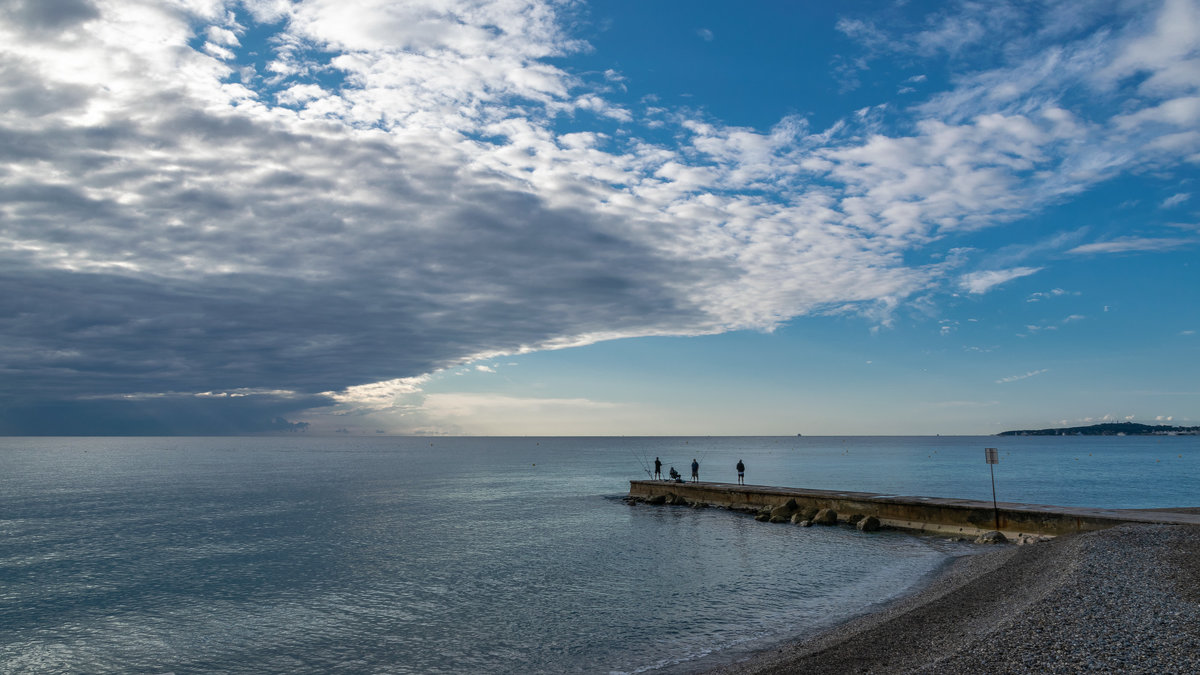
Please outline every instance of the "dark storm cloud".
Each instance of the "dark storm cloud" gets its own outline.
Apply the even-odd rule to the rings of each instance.
[[[80,85],[46,82],[37,76],[36,69],[18,59],[0,61],[0,97],[6,110],[11,113],[17,112],[35,118],[52,113],[75,109],[85,103],[88,97],[89,89]],[[9,150],[12,146],[5,144],[4,149]],[[9,139],[10,144],[20,139]]]
[[[151,391],[217,391],[248,387],[283,388],[312,393],[375,380],[415,375],[446,365],[462,355],[493,349],[513,351],[568,330],[601,330],[611,326],[614,315],[641,316],[679,310],[641,289],[642,280],[619,265],[636,264],[638,255],[616,249],[588,264],[540,263],[487,233],[474,233],[471,241],[438,257],[446,269],[432,270],[418,260],[405,260],[402,252],[385,257],[393,271],[373,265],[357,270],[367,256],[345,256],[346,275],[336,280],[307,280],[281,275],[227,275],[180,281],[75,271],[19,269],[0,275],[6,293],[0,301],[0,330],[8,337],[0,352],[5,362],[5,389],[31,395],[105,394]]]
[[[291,431],[302,432],[308,428],[302,423],[290,422],[285,416],[306,408],[322,405],[327,401],[317,397],[282,399],[266,396],[232,398],[210,398],[180,397],[138,400],[91,400],[19,401],[0,407],[0,435],[213,435]]]
[[[95,6],[86,0],[3,0],[0,4],[0,14],[34,32],[57,32],[100,16]]]
[[[75,179],[68,185],[28,173],[0,188],[9,239],[30,244],[0,253],[0,370],[7,433],[83,433],[90,422],[97,433],[191,433],[262,429],[265,421],[328,401],[317,394],[358,384],[427,373],[476,353],[523,350],[558,337],[619,329],[648,330],[654,321],[695,320],[701,313],[664,290],[665,282],[703,273],[703,267],[670,263],[609,232],[615,225],[585,212],[547,206],[541,199],[449,165],[437,147],[375,143],[349,144],[344,136],[291,133],[244,120],[228,120],[191,112],[161,116],[154,126],[117,125],[88,133],[49,125],[41,133],[11,134],[26,149],[7,157],[50,161]],[[241,389],[290,390],[297,395],[261,395],[219,401],[180,394]],[[116,400],[113,396],[170,391],[171,396]],[[216,424],[213,418],[242,406],[247,412]]]

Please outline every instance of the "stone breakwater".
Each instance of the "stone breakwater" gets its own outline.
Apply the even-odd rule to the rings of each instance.
[[[723,675],[781,675],[785,673],[995,673],[1002,674],[1094,672],[1117,673],[1200,673],[1200,528],[1194,526],[1130,524],[1104,530],[1064,536],[1037,546],[993,549],[988,553],[961,558],[928,587],[881,610],[713,672]]]
[[[851,517],[875,517],[881,526],[972,538],[997,530],[1010,539],[1051,536],[1109,528],[1128,523],[1200,524],[1200,515],[1189,509],[1135,510],[1056,506],[1003,502],[998,504],[966,499],[763,486],[749,486],[721,483],[638,480],[630,482],[629,496],[651,504],[661,503],[720,506],[736,510],[750,510],[757,514],[794,502],[797,510],[812,514],[797,520],[794,512],[787,518],[794,522],[816,524],[819,512],[826,509],[842,522]],[[764,519],[772,520],[776,516],[767,514]]]
[[[731,511],[752,516],[758,521],[779,524],[789,523],[801,527],[847,525],[863,532],[873,532],[887,527],[877,516],[860,513],[840,513],[834,509],[802,505],[793,498],[777,506],[720,506]],[[680,494],[669,492],[646,497],[629,496],[624,499],[628,504],[645,504],[653,506],[680,506],[694,508],[709,508],[711,504],[700,500],[690,500]],[[976,543],[1004,543],[1009,539],[1000,531],[984,531],[975,538]],[[1049,536],[1030,534],[1021,534],[1013,540],[1020,545],[1047,540]]]

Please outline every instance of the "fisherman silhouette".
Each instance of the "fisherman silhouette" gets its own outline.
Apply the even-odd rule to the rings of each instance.
[[[745,466],[742,460],[740,458],[736,466],[738,477],[738,483],[744,485],[744,478]]]
[[[698,461],[694,458],[691,466],[692,474],[692,478],[693,482],[698,482],[698,477],[699,465]]]
[[[662,479],[662,474],[661,470],[662,464],[660,458],[656,457],[654,464],[654,478],[658,479]]]
[[[670,467],[669,472],[670,480],[673,482],[683,482],[681,475],[674,467]]]

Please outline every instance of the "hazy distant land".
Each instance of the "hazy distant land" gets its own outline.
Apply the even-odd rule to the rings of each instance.
[[[1046,436],[1069,435],[1098,435],[1102,436],[1133,435],[1200,435],[1200,426],[1186,427],[1163,425],[1150,425],[1127,422],[1125,423],[1105,423],[1079,427],[1055,428],[1035,430],[1015,430],[1000,432],[997,436]]]

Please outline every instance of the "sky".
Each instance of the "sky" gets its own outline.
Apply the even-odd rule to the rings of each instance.
[[[1114,421],[1200,426],[1200,2],[1193,0],[796,3],[413,0],[0,0],[0,434],[149,434],[778,435],[977,434]]]

